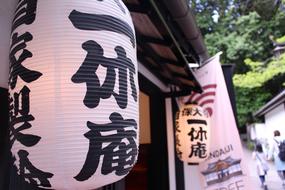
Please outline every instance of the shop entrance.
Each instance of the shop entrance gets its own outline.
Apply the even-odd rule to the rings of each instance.
[[[139,152],[138,159],[137,163],[131,171],[125,178],[125,190],[136,190],[169,189],[168,170],[168,166],[166,125],[165,104],[165,100],[163,95],[159,88],[154,85],[148,80],[141,75],[139,76],[140,89],[140,139]]]
[[[126,177],[119,181],[110,185],[100,188],[100,190],[156,190],[160,189],[169,190],[168,156],[167,147],[166,118],[165,105],[165,99],[163,94],[160,89],[139,73],[140,99],[140,124],[140,135],[139,139],[140,141],[138,159],[137,163]]]
[[[140,110],[139,111],[139,127],[140,132],[139,139],[139,152],[138,159],[136,164],[126,178],[126,190],[134,190],[132,189],[140,190],[144,190],[148,189],[149,180],[148,177],[149,169],[149,165],[151,141],[150,117],[150,103],[149,99],[150,99],[148,95],[142,92],[140,92],[139,105]]]

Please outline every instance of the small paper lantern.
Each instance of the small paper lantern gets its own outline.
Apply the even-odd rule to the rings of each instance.
[[[138,150],[138,82],[135,33],[130,14],[121,0],[103,0],[99,1],[89,0],[80,1],[60,0],[20,0],[18,4],[13,22],[11,37],[9,90],[10,98],[10,128],[12,152],[19,175],[28,183],[46,189],[64,189],[68,190],[79,189],[94,189],[119,180],[128,173],[136,162]]]
[[[192,164],[197,164],[203,161],[208,157],[209,151],[210,133],[209,116],[207,112],[201,107],[197,105],[193,104],[185,104],[176,114],[176,129],[175,133],[176,137],[176,151],[178,156],[180,160]]]

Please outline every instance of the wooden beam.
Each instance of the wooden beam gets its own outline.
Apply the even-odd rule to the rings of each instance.
[[[138,52],[137,57],[138,55],[138,60],[147,68],[158,78],[165,84],[163,85],[166,85],[170,83],[170,80],[166,78],[160,74],[161,66],[162,65],[158,65],[158,67],[154,67],[152,63],[151,63],[147,60],[144,58],[146,57],[142,52]]]
[[[124,3],[127,7],[130,12],[134,12],[138,13],[147,14],[148,11],[143,6],[129,3]]]
[[[166,93],[164,93],[164,96],[167,97],[177,97],[186,96],[190,94],[191,94],[191,93],[193,90],[193,88],[184,88],[183,90],[170,92]]]
[[[152,43],[161,45],[166,46],[171,46],[171,41],[165,39],[161,39],[148,36],[142,35],[141,35],[137,38],[140,40],[146,43]]]
[[[169,59],[162,57],[156,53],[154,49],[147,43],[144,41],[142,41],[140,40],[142,35],[138,32],[136,33],[137,39],[138,44],[142,47],[142,48],[145,54],[150,57],[154,59],[153,60],[160,64],[167,63],[172,64],[178,66],[184,66],[184,63],[182,62],[178,62],[174,60]]]

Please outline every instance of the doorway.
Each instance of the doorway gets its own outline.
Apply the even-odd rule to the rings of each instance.
[[[139,137],[139,153],[138,157],[137,162],[131,171],[126,178],[126,190],[144,190],[148,189],[149,183],[148,177],[149,169],[149,164],[151,140],[150,116],[150,100],[149,96],[141,91],[140,90],[139,101],[139,132],[140,130]]]
[[[115,183],[106,186],[100,189],[107,190],[156,190],[160,189],[167,190],[169,189],[168,157],[167,144],[166,119],[165,104],[165,100],[163,92],[149,80],[139,73],[140,99],[142,100],[140,104],[140,120],[141,130],[138,160],[136,164],[127,176],[123,179]]]
[[[166,190],[169,189],[168,170],[168,160],[167,143],[166,122],[165,103],[165,99],[163,94],[160,89],[156,86],[150,81],[140,74],[139,77],[139,82],[141,94],[140,97],[141,98],[140,105],[140,140],[138,160],[137,163],[131,171],[125,178],[125,184],[126,190],[153,190],[162,189]]]

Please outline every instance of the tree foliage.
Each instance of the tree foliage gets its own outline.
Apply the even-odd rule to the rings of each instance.
[[[283,88],[282,86],[285,79],[285,53],[278,59],[274,58],[267,63],[255,62],[249,59],[246,59],[245,62],[250,68],[248,72],[243,74],[236,74],[233,78],[235,88],[237,104],[238,117],[239,123],[241,126],[252,119],[251,117],[253,113],[257,111],[262,106],[273,96]]]
[[[250,69],[247,73],[234,75],[233,79],[235,87],[254,88],[259,88],[264,87],[265,83],[269,81],[275,77],[280,75],[281,74],[285,74],[285,55],[283,54],[280,58],[276,59],[277,58],[273,58],[270,62],[266,63],[259,62],[255,62],[250,59],[246,59],[245,61],[246,65],[248,65]]]
[[[272,59],[273,49],[273,42],[271,36],[279,42],[285,40],[281,37],[285,35],[285,0],[230,0],[226,1],[222,0],[192,0],[191,5],[196,15],[197,21],[203,35],[210,55],[215,55],[218,51],[223,51],[221,58],[221,63],[235,64],[236,68],[235,72],[234,81],[237,104],[238,117],[240,126],[244,125],[251,117],[251,114],[256,111],[281,90],[285,81],[285,57],[283,56],[279,59]]]
[[[285,35],[281,37],[276,39],[276,42],[279,43],[285,43]]]
[[[272,48],[273,50],[272,41],[268,38],[272,35],[275,37],[280,37],[285,34],[285,13],[279,11],[269,20],[264,20],[261,16],[251,9],[245,8],[249,1],[246,4],[241,1],[235,0],[224,1],[204,0],[192,1],[192,6],[195,11],[198,24],[203,34],[210,55],[215,55],[218,51],[223,51],[221,58],[221,62],[226,63],[231,63],[236,65],[236,72],[241,73],[246,72],[248,68],[244,63],[244,59],[249,58],[259,61],[265,60],[272,55]]]

